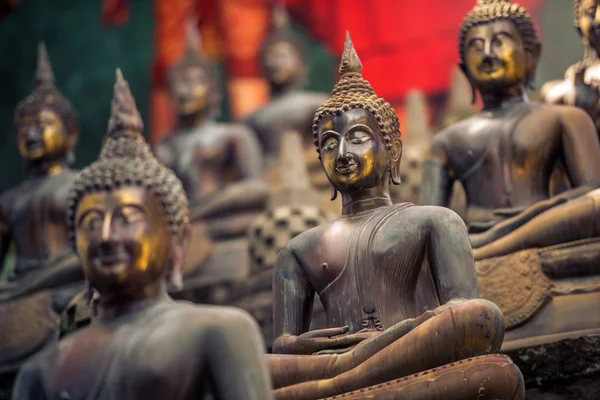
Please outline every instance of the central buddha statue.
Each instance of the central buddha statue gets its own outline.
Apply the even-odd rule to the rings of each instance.
[[[580,34],[584,47],[584,56],[583,60],[573,65],[567,69],[564,80],[560,80],[548,82],[541,89],[543,100],[549,103],[577,106],[585,110],[595,122],[596,128],[600,130],[600,23],[598,19],[598,9],[600,5],[597,0],[573,0],[574,22],[576,28]]]
[[[118,70],[107,137],[98,160],[82,171],[75,181],[68,197],[68,223],[71,242],[80,257],[86,277],[99,294],[97,317],[91,325],[66,337],[56,345],[48,347],[22,367],[11,398],[18,400],[40,399],[101,400],[203,399],[208,392],[220,400],[272,399],[270,380],[262,354],[264,350],[256,323],[243,311],[228,307],[200,306],[171,300],[167,293],[167,284],[180,289],[183,264],[190,237],[187,200],[181,183],[170,170],[157,161],[142,136],[143,124],[128,85]]]
[[[424,169],[422,204],[448,206],[453,182],[459,181],[467,194],[465,216],[478,272],[481,296],[501,306],[507,322],[507,342],[516,347],[519,340],[528,340],[527,344],[552,342],[581,331],[600,333],[600,315],[596,310],[600,295],[600,146],[594,123],[584,110],[570,106],[528,102],[525,89],[532,84],[541,50],[532,19],[526,9],[508,0],[479,0],[463,21],[459,34],[460,67],[472,86],[474,97],[477,89],[483,100],[483,110],[474,116],[450,126],[435,136]]]
[[[388,191],[390,183],[399,184],[402,149],[398,119],[391,105],[378,97],[369,83],[361,77],[362,66],[348,34],[341,61],[339,82],[335,85],[330,98],[316,112],[313,127],[314,140],[322,166],[335,194],[342,193],[342,217],[297,235],[282,249],[276,263],[273,281],[275,354],[267,356],[277,399],[364,398],[371,394],[398,398],[409,393],[411,399],[430,399],[434,394],[443,399],[522,399],[524,392],[521,374],[508,357],[492,354],[499,350],[504,336],[503,314],[493,303],[478,298],[477,279],[466,228],[462,220],[451,210],[439,207],[421,207],[408,203],[392,204]],[[308,332],[315,293],[319,296],[324,308],[327,328]]]

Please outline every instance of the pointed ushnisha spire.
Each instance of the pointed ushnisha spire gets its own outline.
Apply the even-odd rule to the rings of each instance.
[[[43,84],[55,85],[55,79],[54,74],[48,54],[44,42],[40,42],[38,45],[38,53],[37,66],[35,76],[35,82],[36,86],[45,85]]]
[[[111,113],[108,125],[108,136],[115,138],[122,136],[139,136],[143,131],[144,125],[136,105],[135,100],[132,96],[128,82],[124,79],[121,70],[117,67],[116,74],[116,81],[114,85],[114,92],[111,104]]]
[[[354,47],[351,39],[349,31],[346,31],[346,37],[344,46],[344,50],[342,54],[339,70],[340,75],[346,75],[352,73],[361,74],[362,70],[362,64]]]
[[[289,17],[285,5],[278,1],[273,5],[272,18],[272,25],[274,30],[278,30],[287,29],[289,26]]]
[[[191,18],[186,22],[186,51],[196,53],[202,53],[202,45],[201,36],[198,29],[196,22]]]

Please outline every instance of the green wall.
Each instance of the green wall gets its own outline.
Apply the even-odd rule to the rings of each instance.
[[[16,150],[12,117],[15,105],[32,90],[37,54],[37,41],[45,40],[55,73],[57,84],[62,93],[73,102],[79,114],[81,132],[75,167],[80,168],[88,164],[96,158],[105,133],[108,119],[115,69],[119,65],[129,83],[145,122],[148,115],[148,84],[150,80],[150,63],[152,55],[152,25],[151,0],[132,0],[132,14],[129,23],[122,27],[102,27],[100,21],[101,0],[22,0],[18,10],[0,22],[0,139],[0,192],[17,183],[24,177],[24,166]]]

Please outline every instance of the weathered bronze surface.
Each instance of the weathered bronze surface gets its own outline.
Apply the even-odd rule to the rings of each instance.
[[[377,95],[361,74],[362,66],[348,35],[340,68],[341,77],[328,101],[319,108],[314,120],[313,133],[323,168],[332,186],[333,194],[341,193],[343,204],[342,217],[296,236],[284,247],[277,260],[273,284],[275,337],[274,355],[267,357],[277,399],[315,399],[343,394],[386,382],[394,385],[394,393],[401,393],[413,384],[415,380],[395,381],[400,378],[465,359],[499,351],[504,335],[504,324],[501,312],[493,303],[478,298],[477,278],[465,224],[453,211],[438,207],[419,207],[408,203],[392,204],[388,191],[390,182],[399,183],[402,148],[398,119],[392,107]],[[469,367],[450,366],[445,379],[449,388],[477,385],[484,379],[499,392],[478,398],[523,398],[524,389],[520,372],[507,358],[474,358],[469,364],[476,370],[484,371],[485,378],[477,373],[469,374]],[[319,295],[325,310],[327,329],[308,331],[315,292]],[[437,382],[428,389],[423,387],[415,398],[429,398],[438,386]],[[482,394],[459,392],[468,400]]]
[[[600,21],[598,10],[600,3],[596,0],[573,0],[574,24],[581,36],[584,47],[584,55],[583,60],[573,65],[567,69],[564,80],[560,80],[548,82],[541,89],[542,100],[549,103],[577,106],[585,110],[595,122],[596,128],[600,130],[600,94],[599,90],[600,74],[600,62],[599,58],[600,46]]]
[[[263,209],[269,193],[269,188],[262,178],[262,156],[259,144],[252,131],[242,124],[215,122],[220,107],[221,91],[217,78],[215,67],[201,52],[199,36],[191,23],[189,29],[187,49],[183,59],[168,72],[169,91],[177,116],[177,131],[161,143],[155,150],[157,157],[175,172],[182,182],[190,201],[190,218],[196,231],[198,224],[202,224],[210,237],[215,241],[212,257],[201,266],[195,266],[198,273],[187,286],[203,288],[217,282],[243,277],[248,273],[249,261],[247,255],[246,232],[256,217]],[[190,252],[195,253],[199,250],[194,247]]]
[[[56,345],[46,349],[23,367],[18,377],[13,399],[49,398],[73,399],[178,399],[201,398],[209,389],[219,399],[271,398],[269,377],[262,357],[263,348],[256,325],[246,313],[232,308],[193,305],[171,300],[166,293],[167,281],[174,287],[181,287],[183,265],[189,241],[188,204],[182,185],[172,172],[155,159],[141,134],[143,125],[127,84],[118,70],[107,138],[98,161],[81,172],[69,194],[69,230],[73,245],[81,258],[86,277],[100,295],[98,317],[92,325],[67,337]]]
[[[600,145],[593,122],[584,111],[571,106],[529,103],[524,88],[533,81],[541,48],[530,16],[524,8],[507,0],[479,1],[463,22],[459,36],[460,66],[473,87],[483,98],[484,108],[479,114],[450,126],[435,137],[424,174],[423,203],[447,206],[453,181],[460,181],[466,192],[466,220],[477,268],[481,295],[499,305],[505,314],[508,330],[504,347],[517,348],[556,341],[578,331],[595,332],[600,331],[600,315],[592,309],[600,294],[600,276],[596,264],[600,254],[600,223],[598,207],[600,196]]]

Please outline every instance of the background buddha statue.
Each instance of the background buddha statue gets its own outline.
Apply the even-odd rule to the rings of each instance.
[[[573,65],[567,69],[564,80],[547,82],[541,89],[543,100],[549,103],[577,106],[585,110],[595,122],[596,128],[600,130],[600,94],[599,90],[600,74],[600,62],[599,58],[600,44],[600,20],[598,10],[600,3],[596,0],[573,0],[574,24],[581,36],[584,47],[584,56],[583,60]]]
[[[322,193],[322,207],[331,211],[339,209],[339,204],[330,205],[329,196],[329,185],[320,166],[313,156],[311,131],[312,119],[318,107],[326,101],[327,97],[324,93],[311,92],[304,90],[308,69],[308,62],[305,57],[305,49],[291,31],[286,10],[283,4],[276,1],[273,10],[272,31],[261,46],[260,57],[261,67],[270,89],[271,101],[247,117],[243,120],[256,134],[265,155],[265,163],[268,173],[267,178],[271,186],[276,189],[280,186],[277,158],[280,152],[282,134],[287,131],[299,132],[302,138],[303,148],[307,150],[304,154],[309,170],[312,185]]]
[[[278,256],[273,280],[275,355],[267,356],[277,399],[318,399],[366,388],[386,382],[390,392],[401,393],[411,386],[411,399],[424,399],[443,392],[444,398],[478,399],[478,390],[484,378],[489,398],[523,398],[524,391],[519,370],[504,356],[478,356],[499,351],[504,335],[503,315],[492,302],[478,299],[477,279],[465,225],[453,211],[439,207],[421,207],[406,203],[393,205],[388,192],[390,183],[399,184],[402,149],[398,119],[391,105],[378,97],[369,83],[361,77],[362,66],[348,34],[340,67],[341,78],[332,91],[331,98],[319,108],[314,119],[313,132],[321,163],[335,193],[341,192],[343,204],[341,217],[300,234],[287,243]],[[485,374],[461,374],[445,380],[445,387],[424,384],[431,372],[421,375],[416,373],[470,357]],[[308,331],[315,292],[324,306],[327,329]],[[462,364],[452,364],[446,371],[465,371]]]
[[[70,246],[66,221],[68,192],[77,174],[68,167],[74,160],[74,151],[78,136],[77,115],[72,105],[56,88],[52,68],[44,45],[40,42],[34,91],[17,106],[15,113],[16,136],[18,149],[27,166],[27,177],[25,181],[0,196],[0,263],[5,261],[9,247],[13,246],[16,262],[8,282],[0,282],[0,379],[0,398],[4,391],[10,392],[14,375],[22,363],[46,345],[58,339],[58,316],[73,295],[84,286],[83,277],[79,263]]]
[[[66,258],[75,259],[69,245],[65,220],[67,192],[76,174],[68,168],[74,160],[74,151],[79,132],[76,112],[72,105],[56,88],[52,69],[44,44],[40,43],[38,50],[38,62],[33,92],[18,104],[15,113],[15,124],[17,136],[17,147],[27,166],[27,177],[24,182],[2,194],[0,198],[0,262],[3,262],[11,244],[14,244],[16,263],[14,270],[8,280],[17,280],[34,271],[53,265]]]
[[[600,216],[598,207],[600,197],[600,145],[593,122],[585,112],[575,107],[528,102],[525,87],[532,84],[541,48],[531,17],[524,8],[507,0],[480,0],[463,21],[459,35],[460,66],[475,90],[481,94],[484,107],[479,114],[450,126],[434,137],[429,160],[425,166],[422,190],[423,204],[448,205],[453,182],[459,179],[466,192],[466,219],[478,271],[481,295],[499,304],[505,315],[508,327],[506,348],[550,342],[570,336],[575,331],[600,331],[600,314],[592,310],[600,297]],[[561,170],[571,189],[557,194],[553,185]]]
[[[183,59],[168,71],[168,82],[171,99],[177,115],[177,131],[161,143],[155,150],[157,157],[174,171],[181,180],[190,200],[190,217],[196,230],[199,220],[205,226],[214,243],[213,262],[208,261],[198,273],[200,279],[208,279],[212,282],[244,276],[248,271],[246,232],[258,214],[263,210],[269,191],[262,178],[262,159],[260,147],[252,132],[242,124],[220,123],[215,120],[219,108],[221,93],[214,66],[201,52],[197,33],[190,23],[187,49]]]
[[[99,315],[92,325],[69,336],[32,359],[22,368],[14,390],[13,399],[49,398],[58,394],[60,398],[163,399],[203,398],[209,391],[218,399],[271,398],[270,382],[262,356],[263,348],[255,322],[244,312],[232,308],[194,305],[171,300],[167,294],[167,283],[180,289],[184,259],[190,239],[186,196],[181,183],[170,170],[157,161],[142,136],[143,124],[127,84],[118,70],[106,141],[98,160],[82,171],[70,191],[68,223],[72,244],[81,258],[86,277],[99,294]]]

